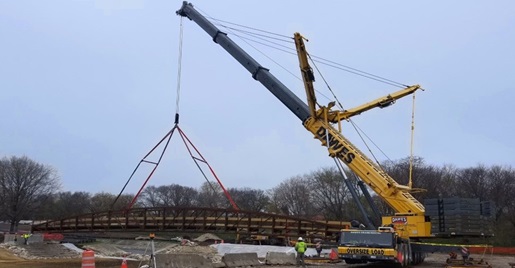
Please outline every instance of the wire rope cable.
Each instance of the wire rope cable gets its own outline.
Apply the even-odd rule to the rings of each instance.
[[[335,68],[340,68],[345,71],[368,78],[369,78],[376,81],[388,84],[399,87],[407,87],[409,86],[380,76],[376,75],[345,65],[329,60],[313,55],[313,58],[318,60],[317,61],[328,66],[331,66]]]
[[[283,52],[292,55],[296,55],[296,50],[285,45],[281,44],[275,41],[293,43],[292,37],[252,27],[215,18],[210,16],[205,12],[199,9],[208,19],[212,20],[214,24],[224,28],[231,34],[237,37],[252,48],[297,79],[302,80],[299,76],[290,71],[277,61],[250,43],[253,43]],[[318,73],[321,77],[336,103],[340,109],[344,110],[344,107],[316,64],[317,63],[346,72],[395,87],[406,88],[408,85],[377,75],[327,59],[317,56],[308,54],[310,59]],[[380,168],[383,169],[374,153],[366,140],[367,138],[388,160],[392,161],[379,146],[352,120],[348,119],[358,135],[369,151]],[[331,101],[331,99],[318,90],[314,89],[318,94]]]
[[[226,27],[232,35],[234,35],[241,39],[244,42],[249,46],[255,50],[274,63],[278,66],[298,79],[300,80],[302,79],[298,76],[294,74],[285,67],[262,51],[257,48],[257,47],[252,45],[247,39],[242,38],[238,35],[234,33],[235,32],[227,27]],[[200,12],[204,13],[206,18],[210,18],[211,20],[222,21],[220,20],[215,19],[202,10],[199,9]],[[258,30],[256,29],[251,27],[247,27],[242,25],[236,24],[233,25],[238,25],[245,28],[249,29]],[[282,36],[286,38],[293,39],[290,37],[286,37],[288,36],[277,34],[273,35]],[[262,30],[258,31],[273,34],[270,32]]]
[[[275,40],[289,43],[293,43],[293,41],[291,37],[288,37],[288,39],[274,37],[264,34],[251,32],[251,31],[242,30],[237,28],[227,26],[223,24],[215,23],[214,24],[222,27],[228,29],[250,35],[255,36],[266,37],[266,38]]]
[[[206,17],[212,20],[214,20],[221,23],[224,23],[252,30],[273,35],[280,37],[282,37],[288,39],[292,39],[291,37],[283,34],[275,33],[268,31],[259,29],[252,27],[223,20],[212,17],[208,15],[207,14],[207,13],[197,8],[199,10],[203,13],[206,14]]]
[[[344,110],[343,106],[337,97],[327,81],[323,75],[315,62],[314,62],[309,53],[307,53],[308,56],[318,73],[322,78],[328,89],[332,94],[338,105],[340,109]],[[384,171],[379,161],[362,135],[358,130],[354,121],[349,118],[348,120],[351,124],[362,141],[363,142],[374,159],[377,165]],[[374,142],[373,144],[377,146]]]
[[[283,42],[293,43],[292,37],[285,35],[252,27],[215,18],[210,16],[205,11],[199,10],[205,14],[208,19],[212,20],[215,25],[220,26],[229,30],[236,36],[234,32],[238,32],[255,37],[259,36],[261,40],[271,39]],[[376,81],[398,87],[408,87],[408,85],[377,75],[346,65],[314,55],[312,61],[315,61],[327,66],[344,71]],[[284,50],[276,47],[270,46],[269,47],[285,52],[289,54],[294,54],[295,49],[280,45],[283,47],[293,52],[284,51]],[[269,46],[261,42],[250,39],[246,39],[249,41],[258,43],[262,45]],[[228,27],[226,24],[233,25]],[[238,35],[241,39],[241,35]],[[254,49],[259,50],[254,47]]]
[[[410,189],[412,186],[413,166],[414,154],[413,156],[414,139],[415,119],[415,92],[413,93],[412,102],[413,100],[412,106],[411,134],[410,154],[409,169],[409,176],[408,185]]]
[[[178,62],[177,76],[176,95],[176,115],[177,117],[179,113],[180,95],[181,86],[182,66],[183,44],[183,18],[181,15],[180,20],[180,24],[179,41]],[[176,123],[178,123],[178,118],[176,118]]]

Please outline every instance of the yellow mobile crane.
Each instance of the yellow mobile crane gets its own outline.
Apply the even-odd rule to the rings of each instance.
[[[431,223],[429,218],[424,215],[425,209],[423,205],[410,194],[411,187],[400,185],[342,135],[340,122],[368,110],[378,107],[383,108],[392,104],[398,99],[413,93],[421,87],[417,85],[413,85],[355,108],[343,111],[331,110],[334,105],[334,101],[327,106],[316,107],[317,103],[313,85],[314,75],[309,63],[303,37],[298,33],[294,33],[294,38],[308,103],[309,110],[311,116],[302,123],[327,148],[331,157],[337,158],[344,163],[388,204],[396,211],[395,215],[382,217],[382,226],[375,230],[342,230],[338,251],[340,256],[348,263],[359,263],[371,261],[394,261],[406,267],[410,262],[416,264],[422,262],[424,255],[420,252],[411,251],[410,238],[431,237]],[[332,124],[338,124],[338,129],[333,128]]]
[[[400,185],[342,135],[340,122],[375,107],[385,107],[392,104],[395,100],[410,94],[421,88],[418,84],[404,89],[355,108],[342,111],[332,110],[334,103],[318,107],[313,86],[314,76],[307,59],[307,55],[302,36],[296,32],[294,36],[307,97],[308,106],[301,100],[265,68],[262,66],[194,8],[192,4],[185,1],[182,7],[176,13],[195,22],[212,37],[213,41],[223,48],[251,73],[253,78],[261,83],[301,120],[306,129],[327,148],[330,156],[346,165],[379,196],[395,210],[395,215],[383,217],[382,222],[383,226],[376,230],[343,230],[340,239],[339,256],[347,262],[352,263],[385,260],[397,263],[405,267],[411,263],[416,264],[422,262],[424,254],[420,249],[413,250],[410,243],[412,239],[431,237],[431,225],[429,217],[425,216],[424,206],[410,194],[411,187]],[[338,129],[332,126],[338,123]]]

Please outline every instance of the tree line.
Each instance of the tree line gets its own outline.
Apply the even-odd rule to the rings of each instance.
[[[58,219],[75,215],[123,209],[131,202],[135,194],[123,194],[116,201],[117,195],[105,192],[96,193],[61,191],[60,180],[55,169],[36,162],[26,157],[12,157],[0,159],[0,221],[11,222],[13,229],[20,220],[35,220]],[[244,187],[227,189],[232,198],[241,210],[265,212],[296,216],[314,219],[339,220],[364,219],[351,195],[342,175],[336,167],[324,167],[307,174],[293,176],[282,181],[272,189],[255,189]],[[515,170],[510,166],[487,166],[479,164],[473,167],[459,168],[452,165],[439,166],[426,163],[422,158],[415,158],[412,169],[413,185],[426,190],[412,194],[422,203],[428,198],[442,198],[451,197],[478,198],[482,201],[491,201],[495,204],[492,219],[496,232],[506,239],[513,239],[515,224]],[[231,209],[232,207],[219,185],[215,182],[205,182],[197,188],[174,184],[146,187],[133,207],[185,206],[223,208]],[[409,158],[381,163],[381,168],[401,184],[407,184],[409,176]],[[384,216],[394,212],[377,196],[372,193],[375,205]],[[358,180],[349,170],[344,170],[347,178],[353,186],[357,186]],[[362,193],[358,191],[359,199],[365,201]],[[365,208],[371,213],[370,206]]]

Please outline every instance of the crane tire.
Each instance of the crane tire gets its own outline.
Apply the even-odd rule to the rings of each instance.
[[[404,256],[403,261],[403,267],[409,267],[409,263],[410,263],[409,259],[410,259],[409,253],[408,244],[403,244],[403,252]]]

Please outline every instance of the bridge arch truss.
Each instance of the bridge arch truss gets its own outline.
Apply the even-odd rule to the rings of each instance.
[[[33,232],[87,232],[134,231],[188,233],[203,233],[208,232],[226,234],[236,234],[243,237],[257,235],[263,236],[295,239],[299,236],[308,237],[316,237],[331,240],[336,239],[340,230],[350,226],[350,222],[338,221],[321,221],[268,213],[199,207],[150,207],[146,208],[137,208],[121,211],[113,211],[85,214],[58,220],[47,221],[33,226]]]

